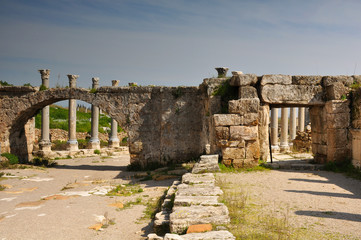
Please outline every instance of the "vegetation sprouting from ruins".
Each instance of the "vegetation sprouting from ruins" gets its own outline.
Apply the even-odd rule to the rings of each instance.
[[[54,105],[50,105],[50,129],[60,129],[68,131],[68,109],[60,106]],[[77,132],[86,132],[91,133],[91,111],[85,112],[84,108],[80,108],[80,111],[77,111],[77,117],[76,128]],[[107,132],[103,128],[111,128],[111,118],[104,114],[100,114],[99,119],[99,132],[103,133]],[[41,112],[35,116],[35,124],[36,128],[41,128]],[[118,126],[118,132],[123,130]]]
[[[230,78],[228,78],[228,79],[222,82],[214,91],[212,95],[215,96],[220,96],[221,98],[221,113],[228,113],[228,101],[237,99],[238,97],[238,89],[239,88],[230,86]]]

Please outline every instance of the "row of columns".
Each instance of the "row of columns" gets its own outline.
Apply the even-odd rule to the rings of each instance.
[[[70,151],[78,151],[78,142],[76,136],[76,99],[69,99],[69,105],[68,112],[69,110],[68,125],[68,139],[67,144]],[[49,124],[49,106],[47,106],[42,109],[41,121],[41,139],[39,143],[40,150],[45,151],[51,151],[50,131]],[[91,137],[89,143],[89,148],[94,149],[100,149],[100,143],[98,135],[99,117],[99,108],[93,105],[91,107],[92,112],[91,119]],[[109,147],[114,148],[119,147],[119,139],[117,135],[117,129],[118,125],[115,119],[111,119],[111,133],[109,139]],[[39,71],[42,79],[42,85],[47,88],[49,88],[49,83],[50,69],[44,69]],[[69,88],[76,88],[76,81],[79,76],[77,75],[67,75],[69,82]],[[99,86],[99,78],[94,77],[92,80],[92,88],[96,90]],[[112,80],[112,86],[116,88],[119,84],[119,80]]]
[[[296,135],[296,108],[288,108],[281,108],[281,126],[280,143],[278,146],[278,118],[279,108],[271,108],[271,145],[272,151],[282,151],[280,152],[288,151],[290,145],[288,142],[288,138],[290,137],[291,140],[295,139]],[[305,107],[299,107],[298,110],[298,131],[304,131],[305,121]],[[290,114],[288,114],[288,109],[290,109]],[[288,122],[288,116],[290,117],[290,120]]]

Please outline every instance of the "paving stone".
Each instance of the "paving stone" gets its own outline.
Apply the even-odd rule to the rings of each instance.
[[[218,164],[218,160],[219,156],[217,155],[202,155],[199,162],[195,164],[195,165],[192,170],[192,173],[212,172],[216,172],[220,171],[219,165]]]
[[[207,173],[197,174],[187,173],[182,176],[182,183],[191,184],[214,184],[211,186],[214,186],[215,180],[214,175],[211,173]]]
[[[219,187],[215,187],[209,186],[199,187],[199,185],[193,185],[183,184],[179,184],[178,187],[177,196],[190,196],[194,195],[199,196],[219,196],[223,194],[223,192]]]
[[[181,233],[191,225],[198,224],[205,224],[207,223],[218,224],[220,225],[229,223],[230,220],[228,216],[228,210],[225,205],[217,206],[204,206],[200,207],[196,205],[192,206],[186,207],[174,207],[172,212],[170,216],[170,231],[176,233]]]
[[[233,240],[237,239],[233,236],[233,234],[228,231],[224,231],[213,231],[201,233],[192,233],[184,235],[181,235],[181,237],[185,240]]]
[[[174,201],[174,206],[191,206],[195,205],[208,206],[219,206],[224,205],[223,203],[219,203],[218,200],[218,196],[179,196],[177,195]]]

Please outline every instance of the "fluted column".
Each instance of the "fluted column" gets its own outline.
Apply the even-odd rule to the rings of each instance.
[[[282,152],[286,152],[289,150],[288,139],[288,108],[281,108],[281,129],[280,146],[280,151]]]
[[[41,139],[39,143],[39,146],[40,150],[45,151],[51,151],[50,131],[49,126],[49,106],[47,106],[42,109],[41,120]],[[42,70],[38,70],[41,75],[42,83],[43,87],[49,88],[49,82],[50,70],[48,69],[44,69]]]
[[[91,138],[88,145],[90,149],[100,149],[100,142],[98,136],[99,118],[99,108],[93,105],[91,107],[91,114],[92,112],[91,119]],[[92,89],[97,89],[99,86],[99,78],[92,78]]]
[[[112,118],[111,123],[111,130],[109,138],[109,147],[111,148],[115,148],[119,147],[119,141],[120,143],[118,136],[117,129],[118,125],[115,119]],[[112,80],[112,87],[117,87],[119,83],[119,80]]]
[[[78,149],[78,143],[76,137],[76,99],[70,99],[69,102],[69,108],[68,131],[68,138],[69,138],[67,143],[68,145],[68,150],[73,151],[79,150]],[[72,88],[76,88],[76,81],[79,76],[77,75],[67,75],[69,80],[69,87]]]
[[[276,152],[279,151],[278,140],[278,108],[272,108],[271,111],[271,144],[272,152]]]
[[[291,141],[289,145],[293,145],[292,140],[294,140],[296,136],[296,108],[292,107],[294,108],[290,108],[290,126],[289,130],[290,134],[290,139]]]
[[[305,109],[304,107],[300,107],[299,109],[298,118],[298,126],[299,126],[298,130],[302,132],[304,132],[305,118]]]

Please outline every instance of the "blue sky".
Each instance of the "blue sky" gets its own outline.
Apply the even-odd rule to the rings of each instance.
[[[0,0],[0,79],[16,85],[22,85],[29,82],[34,85],[40,85],[41,81],[38,69],[51,68],[50,86],[69,84],[65,74],[79,74],[78,86],[87,88],[91,86],[91,77],[100,77],[100,85],[107,86],[111,85],[111,80],[118,79],[121,85],[125,85],[129,82],[136,82],[141,85],[198,86],[204,78],[216,76],[215,66],[228,66],[231,71],[238,70],[259,75],[269,74],[338,75],[361,74],[361,1],[343,0],[304,0],[270,1],[262,0],[245,1],[239,0],[202,0],[198,1],[180,0],[121,0],[117,1],[103,0],[43,0]]]

